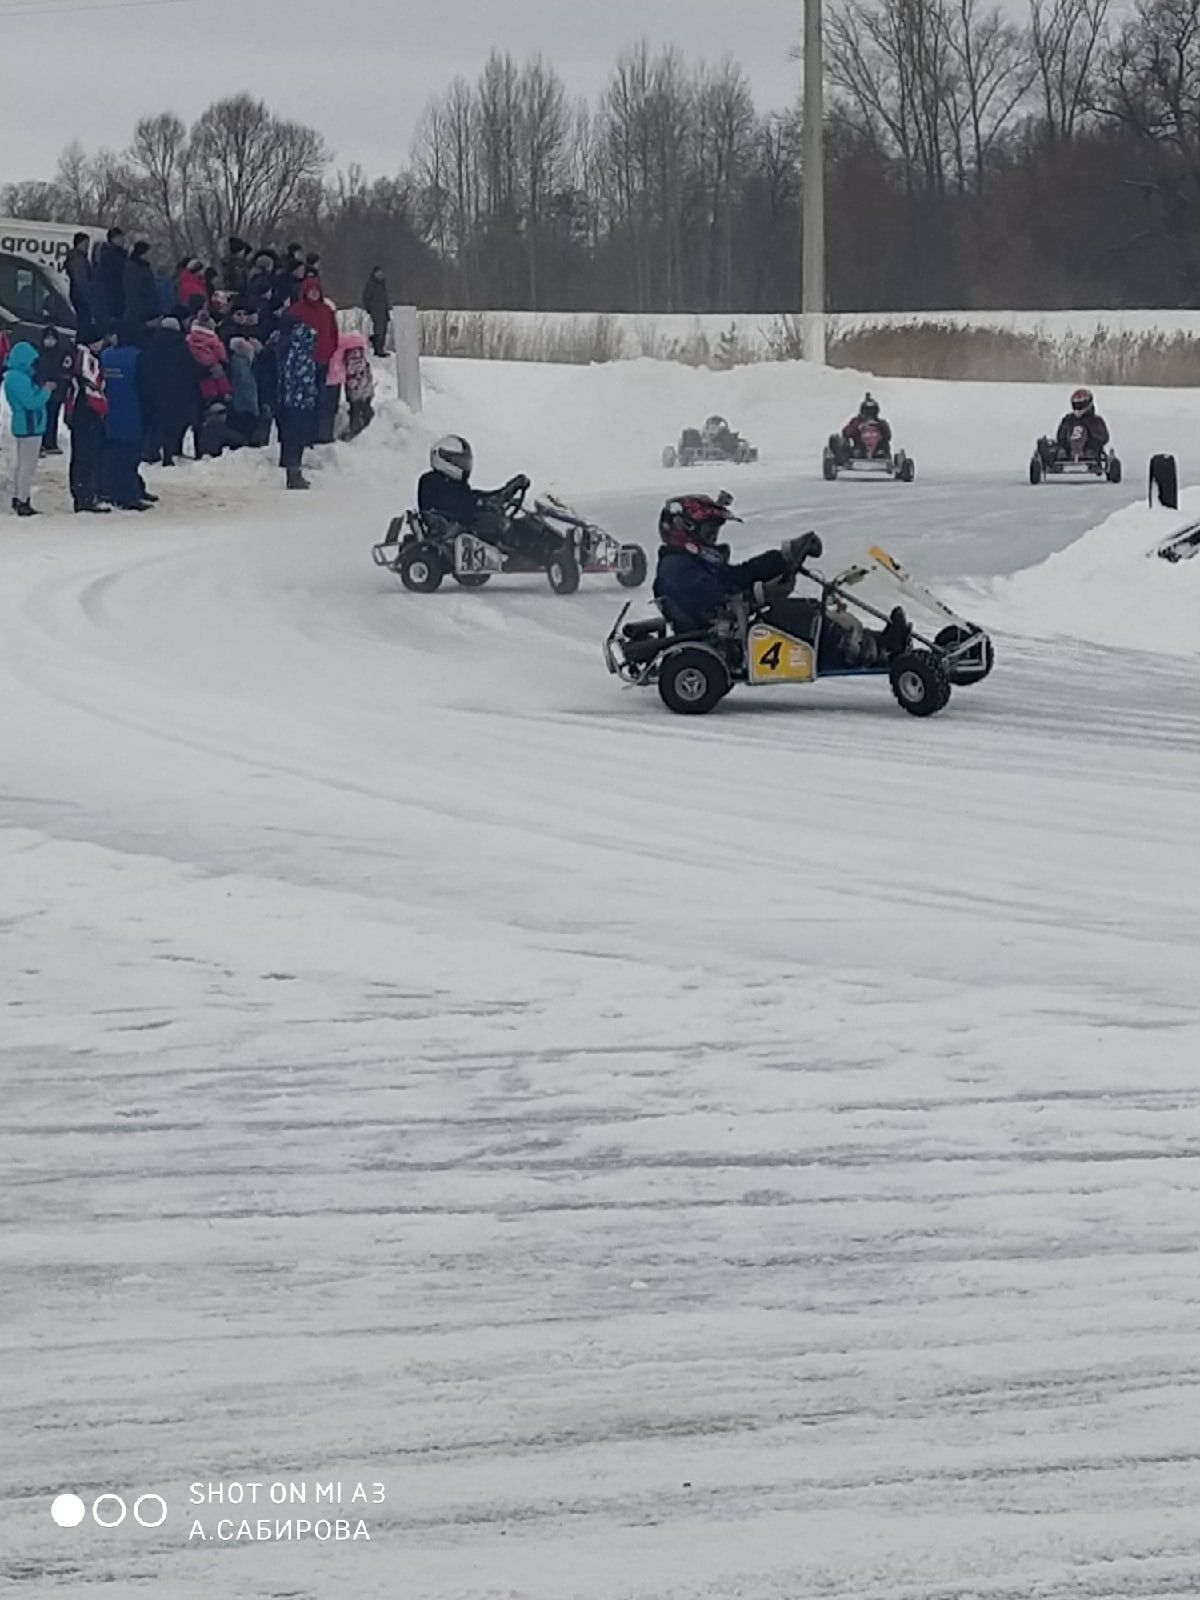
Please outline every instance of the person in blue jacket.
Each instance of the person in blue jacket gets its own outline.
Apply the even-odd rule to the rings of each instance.
[[[38,384],[35,376],[40,352],[31,344],[22,340],[9,353],[3,384],[4,395],[12,415],[12,429],[16,444],[16,463],[12,509],[18,516],[27,517],[37,514],[31,502],[31,494],[48,420],[48,400],[53,385]]]
[[[141,353],[132,328],[121,327],[117,344],[104,351],[101,360],[108,406],[105,422],[105,444],[102,477],[102,497],[118,508],[142,512],[147,510],[153,499],[147,495],[139,470],[146,430],[142,388]]]

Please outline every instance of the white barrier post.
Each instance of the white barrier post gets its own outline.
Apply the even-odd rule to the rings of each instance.
[[[398,396],[415,414],[423,411],[423,401],[420,359],[420,328],[417,308],[413,306],[394,306],[390,312],[395,352],[398,392]]]

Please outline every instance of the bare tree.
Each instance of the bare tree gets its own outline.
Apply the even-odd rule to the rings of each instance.
[[[1029,35],[1035,82],[1041,104],[1043,132],[1051,144],[1072,139],[1091,102],[1096,68],[1105,40],[1111,0],[1030,0]]]
[[[1183,291],[1193,301],[1200,296],[1200,0],[1136,0],[1133,16],[1126,22],[1100,66],[1096,110],[1136,139],[1153,155],[1145,176],[1136,183],[1156,204],[1156,230],[1170,245]]]
[[[993,5],[981,11],[977,0],[955,0],[949,33],[950,51],[957,64],[966,115],[956,123],[970,139],[970,170],[976,191],[983,192],[989,157],[996,142],[1011,128],[1013,115],[1034,82],[1035,68],[1026,37]],[[960,170],[968,164],[960,158]]]
[[[708,251],[708,291],[718,301],[730,299],[734,279],[737,206],[755,150],[758,123],[751,88],[743,69],[727,58],[712,70],[701,66],[697,75],[694,105],[695,166],[704,198]]]
[[[530,309],[539,310],[540,292],[538,265],[548,205],[563,183],[568,169],[570,124],[564,85],[556,72],[536,56],[521,72],[518,87],[520,106],[520,143],[526,216],[525,227],[528,262],[528,292]]]
[[[142,191],[154,232],[168,243],[173,258],[196,245],[191,230],[191,185],[192,151],[186,127],[177,116],[169,112],[138,120],[129,152],[129,161],[142,180]]]
[[[310,127],[274,116],[263,103],[243,94],[215,103],[200,117],[192,132],[188,151],[196,216],[211,251],[218,252],[229,235],[271,237],[282,218],[298,206],[307,185],[319,180],[330,158],[322,136]]]

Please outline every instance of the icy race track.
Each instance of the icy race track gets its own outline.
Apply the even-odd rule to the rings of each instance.
[[[401,503],[426,435],[386,417],[356,466],[327,462],[310,497],[283,497],[265,466],[177,468],[175,516],[4,527],[0,545],[0,775],[4,1053],[0,1574],[19,1594],[367,1600],[1156,1600],[1200,1594],[1200,1128],[1197,1117],[1197,661],[1023,633],[990,592],[995,574],[1036,563],[1140,491],[1031,490],[1020,482],[1029,426],[1012,424],[1013,458],[964,481],[928,461],[954,393],[912,386],[924,480],[906,492],[815,482],[810,448],[739,482],[746,548],[816,524],[838,557],[878,536],[927,577],[975,580],[998,625],[998,672],[927,724],[903,717],[880,685],[836,684],[785,699],[744,695],[701,724],[669,719],[654,695],[621,694],[598,659],[620,593],[600,579],[560,601],[537,579],[415,598],[370,564],[369,545]],[[188,1483],[224,1479],[384,1482],[368,1545],[189,1542]],[[494,375],[435,374],[429,426],[508,429],[480,475],[514,471],[543,395],[501,413]],[[47,1508],[59,1490],[162,1493],[171,1512],[159,1530],[54,1527]],[[581,503],[648,542],[666,478],[649,465],[636,493],[580,495]],[[850,380],[831,378],[811,419],[844,409]],[[669,406],[634,421],[656,452]]]

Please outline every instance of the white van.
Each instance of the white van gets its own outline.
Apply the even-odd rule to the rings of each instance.
[[[0,254],[35,263],[46,269],[65,294],[68,288],[64,264],[76,233],[86,233],[90,239],[89,254],[106,238],[106,230],[91,225],[74,223],[55,223],[0,217]]]

